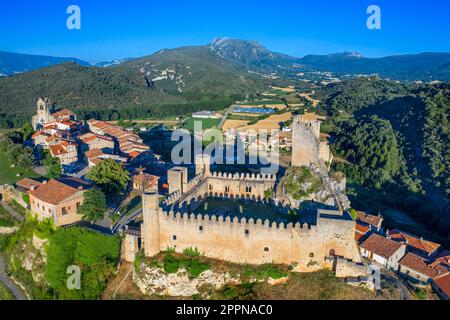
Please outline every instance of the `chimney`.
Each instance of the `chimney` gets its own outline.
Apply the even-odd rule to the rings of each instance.
[[[35,186],[31,186],[30,190],[33,191],[36,189]]]
[[[48,182],[49,181],[45,180],[42,182],[44,185],[48,183]]]
[[[79,187],[78,185],[78,190],[84,190],[84,188],[81,184]]]

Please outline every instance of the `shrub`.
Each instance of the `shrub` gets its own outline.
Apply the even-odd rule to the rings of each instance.
[[[200,256],[200,253],[197,248],[188,248],[183,251],[184,256],[185,255],[191,257],[196,257]]]
[[[165,272],[169,274],[173,273],[177,273],[179,269],[181,264],[180,261],[171,254],[167,254],[164,258],[163,268]]]
[[[252,266],[248,265],[244,267],[242,274],[247,277],[251,278],[253,277],[257,279],[258,280],[263,280],[268,278],[277,279],[283,278],[288,276],[289,274],[288,272],[283,270],[275,265],[269,264],[264,264],[266,265],[258,266]]]
[[[202,262],[198,259],[196,258],[193,258],[189,259],[183,260],[181,264],[186,268],[186,270],[192,278],[196,278],[202,273],[205,271],[210,269],[210,264],[206,262]]]

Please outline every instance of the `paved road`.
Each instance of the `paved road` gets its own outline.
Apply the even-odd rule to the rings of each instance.
[[[119,220],[114,226],[112,230],[114,232],[112,233],[116,233],[120,230],[124,228],[123,227],[136,218],[142,213],[142,209],[140,208],[128,215],[123,215]]]
[[[227,110],[223,116],[223,117],[218,127],[219,130],[223,130],[222,129],[227,119],[229,114],[234,110],[234,106],[229,106],[231,107],[227,109]]]
[[[16,298],[18,300],[27,300],[26,297],[20,288],[13,282],[11,280],[7,275],[5,271],[5,264],[4,259],[1,255],[0,258],[0,282],[4,284],[13,294]]]
[[[18,213],[8,204],[4,202],[0,202],[0,203],[9,214],[15,219],[20,222],[24,220],[24,217]]]

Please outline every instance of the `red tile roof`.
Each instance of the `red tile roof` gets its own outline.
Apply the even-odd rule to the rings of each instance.
[[[51,151],[51,154],[54,156],[65,154],[67,153],[66,149],[60,144],[56,145],[50,145],[49,147]]]
[[[381,227],[381,225],[383,218],[381,217],[367,214],[364,212],[358,211],[357,214],[358,218],[357,219],[362,222],[375,227]]]
[[[83,138],[82,139],[84,143],[87,143],[97,139],[111,141],[113,141],[114,140],[110,138],[105,136],[99,135],[95,135],[96,134]]]
[[[440,254],[439,255],[436,260],[443,265],[450,269],[450,251],[445,251]]]
[[[36,188],[42,184],[40,182],[33,179],[27,178],[23,178],[25,179],[20,180],[15,183],[15,185],[23,188],[29,190],[31,190],[33,187]]]
[[[372,234],[371,236],[362,243],[361,243],[360,247],[378,255],[387,259],[393,255],[397,250],[401,248],[402,244],[399,243],[381,236],[377,234]]]
[[[90,159],[97,158],[105,154],[99,149],[92,149],[90,150],[85,152],[85,156]]]
[[[399,262],[400,265],[408,268],[426,276],[432,278],[446,274],[448,271],[443,267],[438,265],[430,264],[426,259],[415,254],[409,251]]]
[[[440,288],[446,295],[448,297],[450,297],[450,274],[445,275],[441,276],[440,276],[436,278],[433,280],[436,286]]]
[[[357,222],[356,224],[355,231],[355,239],[358,243],[359,241],[359,240],[371,230],[370,227],[363,225]]]
[[[63,117],[68,117],[75,116],[75,115],[71,110],[64,108],[60,110],[51,114],[51,116],[55,118]]]
[[[51,204],[56,205],[75,195],[81,191],[80,189],[74,188],[56,180],[52,179],[49,182],[42,184],[37,188],[35,190],[29,191],[30,196],[32,196],[44,202]]]
[[[420,251],[426,252],[429,255],[438,250],[441,245],[430,241],[425,240],[413,235],[403,232],[399,230],[393,230],[389,232],[389,236],[394,240],[398,242],[404,243],[411,247]]]

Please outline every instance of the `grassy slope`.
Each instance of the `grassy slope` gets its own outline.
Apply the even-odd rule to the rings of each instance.
[[[40,176],[32,170],[28,171],[18,168],[10,168],[11,164],[5,156],[5,155],[0,153],[0,185],[3,184],[11,184],[17,181],[26,177],[32,178],[36,178]],[[19,178],[15,175],[20,174]]]
[[[0,282],[0,301],[5,300],[16,300],[14,296],[10,290]]]

